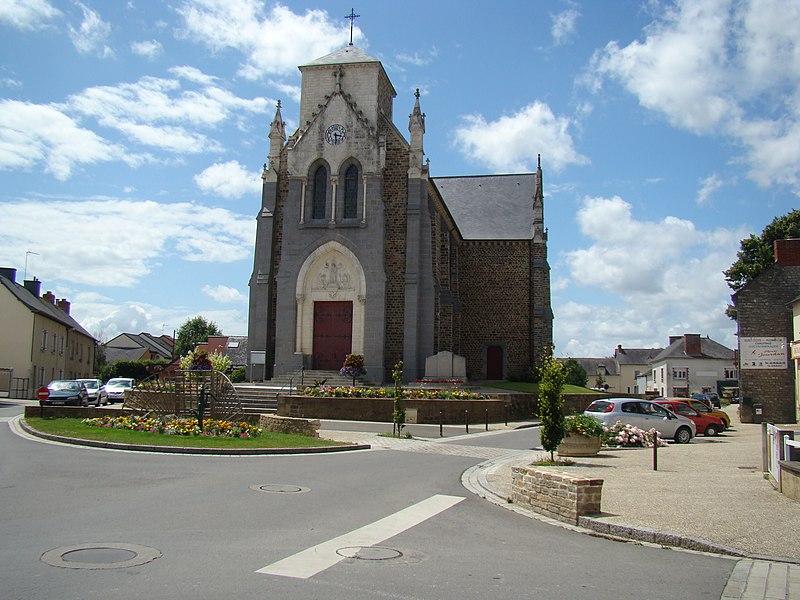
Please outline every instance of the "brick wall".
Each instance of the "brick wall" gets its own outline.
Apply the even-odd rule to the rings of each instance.
[[[560,521],[577,524],[579,516],[597,514],[601,513],[601,497],[603,480],[579,477],[545,468],[525,467],[512,467],[512,484],[510,501]]]
[[[385,344],[384,361],[385,373],[390,374],[394,364],[403,359],[404,321],[404,293],[406,257],[406,230],[407,226],[406,205],[408,197],[408,177],[409,151],[404,142],[388,124],[381,120],[380,134],[386,135],[386,166],[383,171],[383,191],[385,236],[384,247],[384,264],[386,276],[385,301]]]
[[[787,304],[800,294],[800,266],[784,266],[773,264],[733,296],[737,312],[738,335],[740,340],[744,337],[782,337],[790,341],[793,335],[790,309]],[[763,403],[763,420],[775,423],[797,423],[794,375],[795,370],[792,360],[787,360],[787,369],[740,369],[739,380],[742,399],[751,399],[753,403]],[[753,407],[744,401],[739,409],[742,422],[753,422]]]
[[[506,375],[523,376],[530,366],[529,305],[529,241],[479,241],[465,240],[461,245],[459,270],[462,276],[459,280],[459,295],[461,302],[461,325],[462,351],[466,359],[467,378],[472,379],[484,379],[486,372],[486,345],[499,345],[503,347]]]

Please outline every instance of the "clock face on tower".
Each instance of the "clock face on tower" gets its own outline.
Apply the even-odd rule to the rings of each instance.
[[[331,124],[327,129],[325,135],[325,139],[328,143],[332,145],[336,145],[340,144],[345,141],[346,135],[346,131],[345,127],[340,124]]]

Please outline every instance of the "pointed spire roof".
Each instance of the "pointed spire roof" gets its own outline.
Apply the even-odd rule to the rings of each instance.
[[[339,64],[360,63],[379,63],[379,60],[369,55],[361,48],[351,45],[347,45],[327,55],[323,56],[301,66],[301,68],[307,66],[319,66]]]
[[[277,102],[275,116],[271,124],[270,132],[269,137],[272,137],[276,132],[282,140],[286,140],[285,129],[285,124],[282,118],[281,111],[281,102],[279,99]]]
[[[409,130],[416,126],[421,128],[423,134],[425,130],[425,113],[421,112],[420,101],[420,93],[418,87],[415,92],[415,103],[412,112],[409,116]]]

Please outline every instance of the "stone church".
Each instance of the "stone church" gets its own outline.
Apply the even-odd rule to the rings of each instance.
[[[393,104],[396,92],[381,62],[352,44],[300,67],[302,77],[299,128],[287,138],[279,104],[269,132],[269,161],[264,165],[262,200],[258,218],[253,272],[249,284],[249,377],[256,381],[304,369],[338,370],[348,352],[364,355],[368,381],[382,382],[391,378],[392,365],[403,360],[405,381],[424,377],[426,358],[445,350],[464,356],[468,379],[496,379],[523,375],[542,352],[552,344],[552,319],[546,230],[544,226],[541,163],[535,173],[480,176],[432,177],[422,149],[426,125],[418,91],[408,121],[409,141],[393,123]]]

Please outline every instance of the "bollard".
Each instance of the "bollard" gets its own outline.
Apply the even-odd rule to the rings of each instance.
[[[657,472],[658,464],[658,454],[657,456],[658,448],[658,442],[659,438],[657,432],[654,436],[653,451],[653,470]]]
[[[443,437],[443,412],[441,409],[439,412],[439,429],[440,437]]]
[[[488,409],[485,409],[485,431],[488,431],[489,429],[489,413]]]
[[[505,425],[507,428],[508,424],[509,406],[506,402],[504,405],[504,409]]]
[[[465,420],[466,432],[468,435],[469,431],[469,411],[467,410],[464,411],[465,415]]]

